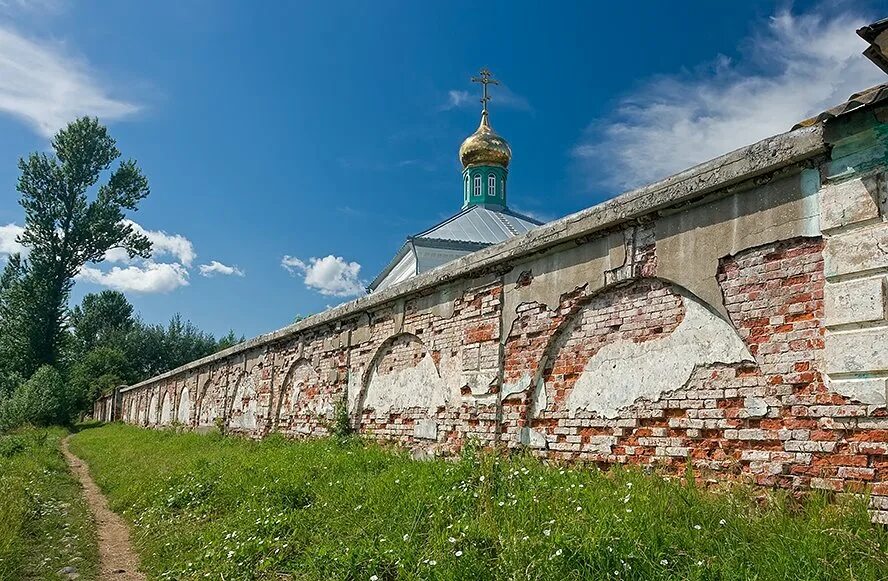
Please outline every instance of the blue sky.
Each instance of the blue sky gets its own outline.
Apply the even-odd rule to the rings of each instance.
[[[884,75],[860,55],[866,44],[853,33],[856,27],[887,15],[885,2],[781,3],[754,1],[726,3],[564,3],[556,11],[536,2],[231,2],[227,1],[67,2],[60,0],[0,0],[0,255],[16,250],[15,235],[23,220],[15,189],[17,158],[48,147],[49,136],[72,117],[95,114],[109,126],[124,156],[137,159],[150,181],[152,193],[133,218],[156,243],[151,261],[128,261],[117,253],[81,272],[74,299],[103,288],[123,289],[147,322],[165,322],[176,311],[217,335],[231,329],[250,336],[286,325],[298,314],[310,314],[349,299],[387,263],[404,239],[457,211],[462,201],[457,146],[478,125],[478,89],[468,79],[485,65],[504,83],[492,92],[491,123],[513,145],[509,202],[514,209],[546,219],[559,217],[761,138],[790,129],[795,122],[845,100],[852,92],[883,81]]]

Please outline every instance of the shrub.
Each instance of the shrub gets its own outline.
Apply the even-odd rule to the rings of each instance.
[[[10,397],[0,404],[0,431],[6,431],[15,427],[30,424],[37,426],[62,425],[70,423],[74,409],[74,398],[57,370],[49,365],[42,367],[29,379],[17,387]]]

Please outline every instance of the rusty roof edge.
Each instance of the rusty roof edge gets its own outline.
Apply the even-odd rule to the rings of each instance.
[[[665,208],[707,195],[729,186],[824,153],[827,149],[822,124],[797,128],[738,149],[648,185],[627,192],[591,207],[538,227],[526,233],[467,255],[376,293],[356,299],[272,332],[260,335],[234,346],[138,383],[121,391],[137,389],[237,354],[292,337],[306,330],[342,321],[371,308],[376,308],[441,284],[471,275],[500,264],[545,250],[559,244],[615,226]]]

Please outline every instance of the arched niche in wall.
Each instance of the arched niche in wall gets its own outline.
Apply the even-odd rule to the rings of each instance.
[[[615,418],[639,400],[657,401],[664,393],[683,388],[698,367],[716,364],[731,364],[755,361],[731,323],[690,292],[668,281],[656,278],[638,278],[628,283],[607,287],[577,302],[550,338],[531,383],[530,404],[527,408],[529,425],[551,429],[557,420],[574,416]]]
[[[192,413],[193,409],[190,391],[187,384],[184,384],[180,392],[178,398],[178,403],[176,413],[176,421],[182,425],[189,426],[192,424]]]
[[[258,406],[257,395],[253,379],[251,375],[241,371],[238,375],[232,395],[227,424],[228,428],[235,431],[251,431],[255,429]]]
[[[419,337],[410,333],[401,333],[385,341],[376,352],[363,379],[363,388],[359,399],[357,416],[360,420],[367,415],[382,421],[392,414],[413,411],[415,420],[419,417],[431,417],[439,408],[446,407],[450,398],[448,387],[431,352]]]
[[[151,391],[148,405],[145,411],[146,425],[153,425],[157,424],[159,412],[158,405],[158,396],[156,388]]]
[[[160,415],[159,424],[164,426],[172,423],[173,418],[174,398],[175,396],[170,393],[169,387],[164,387],[161,399]]]
[[[132,396],[128,398],[126,410],[125,423],[132,423],[135,421],[137,408],[136,405],[136,397]]]
[[[207,427],[216,425],[217,418],[222,416],[218,402],[218,389],[216,384],[209,378],[199,384],[197,405],[196,422],[197,426]]]
[[[278,411],[278,425],[280,429],[290,432],[307,433],[312,432],[312,426],[309,422],[311,416],[328,416],[332,409],[331,404],[321,397],[320,390],[322,381],[320,375],[308,359],[303,357],[293,362],[287,371],[281,384]]]

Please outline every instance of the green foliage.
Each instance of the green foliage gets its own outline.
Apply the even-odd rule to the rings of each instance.
[[[134,371],[134,380],[138,381],[164,372],[218,351],[217,342],[211,334],[202,331],[189,321],[183,321],[180,315],[176,313],[166,327],[159,325],[138,324],[125,336],[123,346]]]
[[[67,434],[64,430],[56,428],[49,430],[26,429],[10,435],[0,436],[0,486],[3,496],[0,506],[0,579],[58,579],[57,570],[73,564],[77,568],[81,579],[93,579],[97,573],[98,554],[94,528],[79,485],[69,472],[58,448],[60,439]]]
[[[342,446],[332,439],[289,442],[278,436],[262,441],[145,430],[123,425],[109,425],[79,433],[71,442],[75,452],[89,462],[94,477],[110,499],[111,506],[135,524],[133,537],[148,577],[162,579],[426,579],[656,579],[727,580],[754,579],[880,579],[888,576],[888,531],[869,523],[865,498],[833,498],[816,492],[800,502],[787,493],[740,486],[712,491],[622,467],[605,473],[593,468],[548,466],[527,455],[505,458],[475,449],[456,461],[415,462],[403,454],[371,444]]]
[[[122,292],[106,290],[99,293],[91,293],[84,296],[80,304],[72,309],[69,322],[74,337],[76,348],[80,353],[85,353],[102,346],[121,345],[126,335],[137,325],[134,316],[134,309]]]
[[[336,403],[334,407],[333,419],[329,429],[330,433],[335,437],[339,439],[344,439],[353,435],[354,431],[351,418],[349,414],[347,402],[345,398],[340,398]]]
[[[233,330],[229,330],[228,334],[225,335],[218,339],[216,343],[216,351],[220,351],[241,343],[245,341],[245,337],[242,335],[238,337]]]
[[[73,420],[72,414],[78,395],[66,384],[58,371],[54,367],[46,365],[42,367],[29,379],[18,386],[9,397],[0,403],[0,432],[16,427],[28,424],[36,426],[67,425]]]
[[[118,348],[107,346],[100,346],[88,352],[72,365],[68,377],[68,383],[73,392],[77,395],[76,409],[87,409],[97,397],[108,394],[116,387],[127,382],[132,376],[128,359],[125,353]]]
[[[21,255],[10,256],[0,276],[0,431],[25,423],[68,423],[75,415],[90,408],[94,398],[122,383],[133,383],[210,354],[239,341],[232,331],[219,342],[176,314],[167,326],[145,324],[134,316],[134,309],[121,292],[109,291],[86,295],[80,305],[69,311],[68,303],[75,276],[87,264],[102,261],[109,250],[123,250],[131,257],[150,257],[151,243],[126,217],[149,194],[148,184],[135,162],[127,160],[112,168],[120,153],[107,131],[97,120],[85,117],[68,124],[52,140],[53,154],[35,153],[19,161],[18,189],[25,214],[25,230],[18,240],[29,249],[27,261]],[[41,368],[48,365],[54,368],[51,374]],[[107,173],[107,181],[97,185]]]
[[[16,317],[18,335],[27,339],[27,352],[20,373],[27,377],[41,364],[56,364],[62,352],[68,300],[76,276],[85,264],[102,261],[108,249],[124,249],[131,256],[150,257],[151,243],[126,220],[125,211],[136,211],[139,203],[149,192],[147,180],[133,160],[122,161],[113,171],[110,167],[120,155],[113,140],[97,119],[85,117],[73,122],[58,132],[51,143],[55,154],[35,153],[19,161],[20,177],[16,186],[21,195],[20,203],[25,211],[25,229],[19,240],[31,251],[18,283],[28,289],[27,302],[18,306],[28,315]],[[97,188],[91,201],[87,192],[111,169],[107,182]]]

